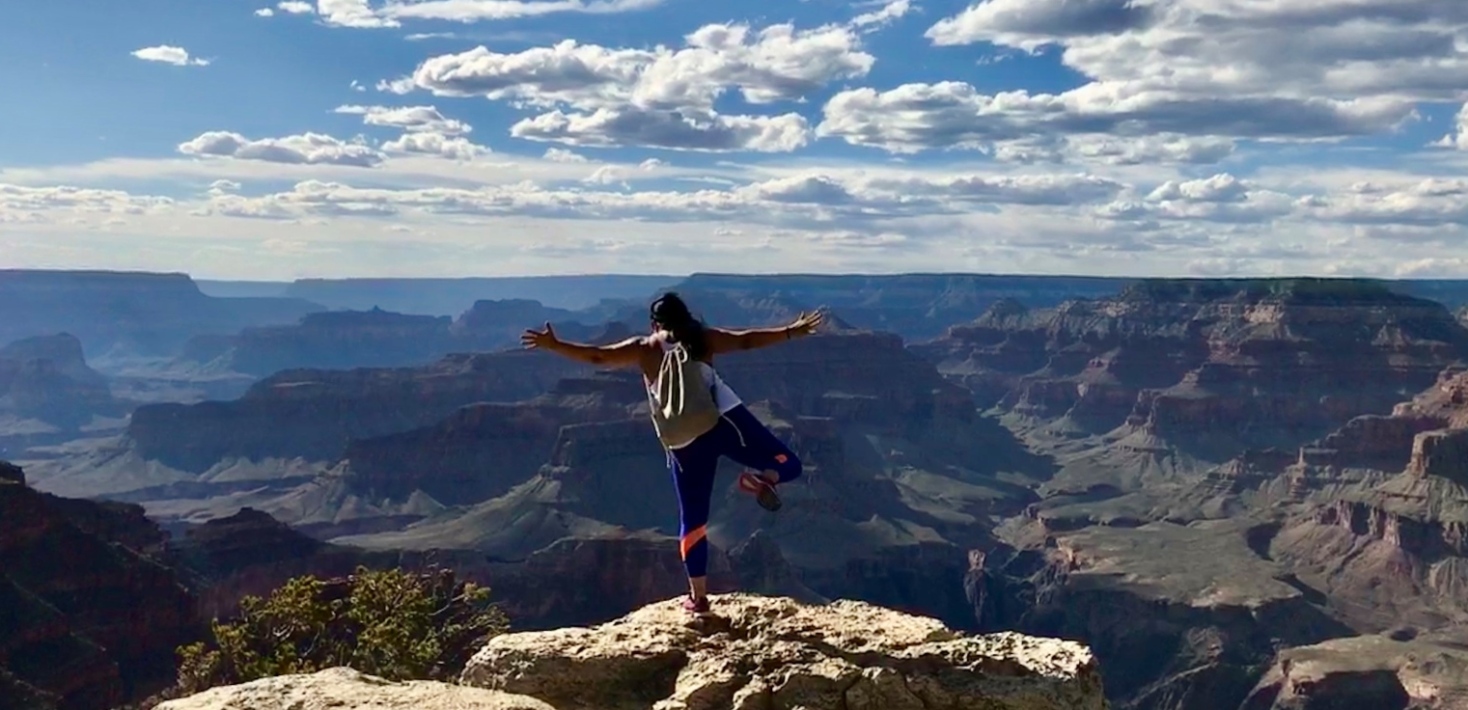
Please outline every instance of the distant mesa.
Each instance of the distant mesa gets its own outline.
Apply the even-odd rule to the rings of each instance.
[[[273,323],[288,323],[324,307],[303,300],[276,298],[215,298],[204,295],[186,274],[90,271],[0,270],[0,343],[65,330],[80,340],[88,357],[115,356],[164,357],[174,355],[189,338],[199,334],[236,332],[245,327]]]
[[[522,299],[510,301],[478,301],[455,319],[447,316],[417,315],[388,311],[376,307],[360,311],[335,311],[308,314],[296,324],[248,328],[233,336],[209,335],[195,337],[186,344],[178,361],[261,377],[289,369],[347,369],[367,367],[401,367],[428,364],[451,354],[500,351],[518,346],[520,333],[548,321],[554,322],[562,338],[584,341],[605,326],[576,323],[577,313],[546,307],[536,302]]]
[[[286,296],[320,303],[331,309],[366,310],[376,306],[392,312],[420,315],[448,316],[458,314],[468,305],[478,301],[531,300],[556,309],[577,310],[595,306],[604,299],[642,298],[656,290],[681,280],[676,276],[644,275],[589,275],[434,279],[404,278],[301,279],[290,283],[283,292]]]
[[[127,407],[115,398],[105,377],[87,365],[80,340],[67,332],[22,339],[0,348],[0,414],[38,422],[54,434],[73,433],[99,416],[121,416]],[[0,429],[0,441],[4,441],[9,433]]]

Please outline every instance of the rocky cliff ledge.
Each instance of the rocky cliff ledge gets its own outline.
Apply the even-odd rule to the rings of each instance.
[[[1345,638],[1284,650],[1239,710],[1445,710],[1468,706],[1468,656],[1461,633],[1420,635],[1412,628],[1399,628],[1388,634]]]
[[[657,603],[597,627],[509,634],[492,639],[463,671],[460,686],[432,683],[391,683],[343,669],[269,679],[210,691],[161,705],[159,710],[198,710],[354,707],[424,710],[473,707],[503,710],[769,710],[775,708],[866,710],[979,709],[992,710],[1107,709],[1096,661],[1082,644],[1009,633],[967,637],[933,621],[858,602],[806,605],[793,600],[739,594],[714,598],[718,618],[691,624],[674,600]]]

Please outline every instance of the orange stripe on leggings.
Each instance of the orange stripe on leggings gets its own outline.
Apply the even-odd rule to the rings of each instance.
[[[681,538],[680,551],[682,556],[685,560],[692,548],[706,537],[706,525],[695,528]]]

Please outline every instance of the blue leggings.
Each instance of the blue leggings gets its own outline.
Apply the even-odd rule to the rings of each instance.
[[[706,533],[717,463],[722,455],[758,472],[777,471],[781,484],[801,476],[802,466],[798,457],[751,413],[745,406],[739,405],[725,414],[716,427],[683,447],[671,450],[668,460],[680,506],[680,550],[689,578],[703,577],[707,574],[708,552]]]

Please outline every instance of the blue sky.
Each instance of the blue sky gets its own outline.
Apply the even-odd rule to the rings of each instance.
[[[439,276],[585,272],[968,271],[1150,275],[1327,274],[1467,277],[1468,157],[1468,10],[1453,0],[1405,0],[1373,7],[1353,0],[1040,0],[710,3],[687,0],[210,0],[73,0],[17,4],[0,24],[0,91],[10,109],[0,113],[0,253],[10,267],[174,270],[216,279],[376,275]]]

